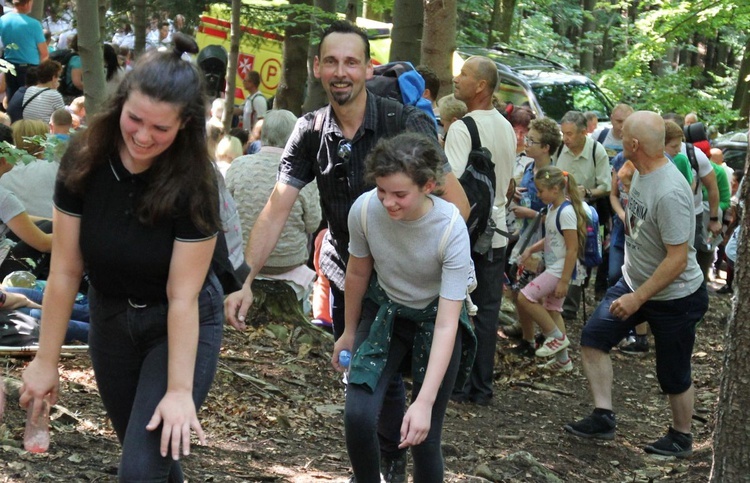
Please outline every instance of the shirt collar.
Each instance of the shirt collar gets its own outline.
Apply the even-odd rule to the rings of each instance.
[[[112,154],[110,157],[110,167],[113,174],[118,182],[126,181],[132,179],[146,180],[151,170],[149,169],[141,173],[135,174],[132,173],[127,170],[122,162],[118,154]]]

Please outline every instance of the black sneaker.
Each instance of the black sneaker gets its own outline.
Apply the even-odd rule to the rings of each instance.
[[[517,356],[522,357],[534,358],[536,349],[535,345],[525,340],[521,340],[519,344],[507,350],[509,353]]]
[[[624,344],[619,347],[620,352],[631,355],[637,355],[639,356],[647,354],[649,350],[648,336],[635,336],[633,340],[628,342]]]
[[[692,452],[692,445],[693,439],[691,434],[680,433],[670,426],[666,435],[655,442],[644,447],[644,451],[648,453],[669,456],[673,456],[679,458],[685,458],[691,456]]]
[[[406,475],[407,457],[407,453],[405,450],[394,455],[381,455],[381,476],[383,481],[387,483],[406,483],[407,479]]]
[[[564,425],[565,430],[577,436],[585,438],[590,438],[608,440],[613,440],[615,436],[616,421],[613,413],[611,417],[603,414],[600,414],[595,410],[592,414],[578,421]]]

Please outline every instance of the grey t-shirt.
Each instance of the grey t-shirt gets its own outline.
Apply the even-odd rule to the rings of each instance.
[[[349,213],[348,223],[350,234],[349,253],[358,258],[372,256],[380,285],[393,301],[411,308],[423,309],[439,295],[447,300],[463,300],[466,295],[471,268],[471,262],[468,232],[465,224],[459,215],[455,221],[448,237],[442,258],[438,247],[457,207],[430,194],[433,206],[427,214],[414,221],[392,220],[376,195],[370,196],[366,214],[367,237],[364,232],[361,220],[362,206],[369,192],[365,192],[355,201]]]
[[[658,266],[665,258],[667,253],[666,245],[677,245],[688,242],[687,267],[670,285],[654,296],[651,300],[672,300],[687,296],[695,292],[703,281],[703,275],[696,261],[695,250],[692,245],[695,226],[691,188],[674,164],[668,161],[664,166],[646,175],[635,172],[630,189],[625,224],[626,235],[625,256],[623,275],[630,288],[635,290],[651,277]]]

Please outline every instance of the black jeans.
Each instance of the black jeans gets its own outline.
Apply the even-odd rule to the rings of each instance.
[[[400,419],[382,419],[378,433],[380,437],[380,448],[383,455],[393,457],[403,451],[398,449],[400,437]],[[406,397],[403,379],[401,373],[397,372],[392,376],[382,405],[385,412],[396,414],[403,414],[405,410],[405,401]],[[331,311],[335,341],[343,334],[345,325],[344,316],[345,310],[344,293],[331,284],[330,288],[332,303]]]
[[[471,294],[473,303],[478,306],[478,313],[473,317],[475,333],[477,340],[477,352],[470,376],[463,389],[456,388],[457,392],[462,392],[470,398],[491,398],[493,394],[492,388],[497,340],[497,333],[499,322],[499,312],[502,300],[506,249],[504,247],[492,249],[492,262],[487,255],[482,255],[472,252],[472,257],[475,267],[477,287]]]
[[[98,387],[107,413],[123,448],[118,477],[122,482],[183,482],[181,464],[172,460],[170,452],[166,458],[160,455],[161,427],[149,432],[146,427],[156,407],[166,393],[168,357],[167,350],[167,303],[159,303],[142,308],[133,308],[126,299],[107,297],[99,293],[92,287],[89,291],[91,323],[89,337],[90,354]],[[217,278],[211,272],[199,296],[199,336],[193,382],[193,398],[197,410],[205,399],[215,375],[222,338],[223,320],[223,293]]]
[[[357,483],[380,483],[380,451],[378,429],[383,426],[400,428],[404,415],[404,411],[396,412],[387,410],[383,403],[393,377],[399,374],[405,360],[410,359],[417,325],[408,319],[397,318],[394,323],[388,359],[377,386],[372,393],[362,385],[348,384],[345,408],[345,427],[347,448]],[[447,405],[458,373],[461,351],[461,338],[458,331],[451,360],[432,408],[430,429],[427,438],[421,444],[411,448],[413,460],[415,483],[429,483],[443,481],[443,461],[441,449],[442,426]],[[367,299],[363,305],[362,317],[355,337],[354,351],[366,339],[378,308],[376,304]],[[421,384],[414,382],[411,402],[416,399],[421,388]]]

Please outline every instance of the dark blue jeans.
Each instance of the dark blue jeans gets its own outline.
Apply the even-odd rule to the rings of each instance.
[[[471,293],[473,303],[478,306],[478,313],[473,317],[475,332],[477,340],[477,352],[470,376],[463,389],[456,387],[456,392],[462,392],[470,398],[491,398],[493,394],[492,388],[497,340],[497,333],[499,322],[499,312],[502,299],[503,289],[505,258],[505,248],[492,249],[493,259],[489,260],[487,255],[482,255],[472,252],[472,257],[475,266],[477,285],[475,291]]]
[[[64,339],[66,344],[77,341],[88,343],[89,325],[89,309],[87,301],[86,303],[75,303]],[[24,295],[30,300],[41,305],[43,300],[43,290],[17,287],[7,287],[5,291]],[[40,309],[19,308],[17,310],[41,321],[42,313]]]
[[[622,268],[624,264],[624,246],[625,238],[624,225],[616,214],[612,220],[612,230],[610,236],[609,256],[608,277],[608,287],[615,285],[622,276]]]
[[[183,482],[183,476],[180,464],[172,460],[171,451],[167,457],[160,456],[161,427],[149,432],[146,427],[156,407],[166,393],[168,360],[167,335],[167,303],[159,303],[142,308],[133,308],[126,299],[106,297],[92,287],[89,291],[91,325],[89,341],[91,358],[97,383],[105,408],[123,448],[118,477],[121,482]],[[193,398],[197,410],[205,399],[215,374],[222,337],[223,319],[223,293],[217,278],[211,273],[199,294],[199,335],[193,383]]]
[[[691,387],[691,358],[695,340],[696,326],[708,309],[708,296],[705,283],[694,293],[679,299],[659,301],[649,300],[634,314],[626,320],[619,319],[610,313],[609,308],[613,301],[622,296],[633,292],[622,278],[614,286],[610,288],[584,327],[581,336],[581,346],[596,348],[607,353],[629,333],[636,325],[647,321],[654,337],[656,358],[657,377],[661,388],[666,394],[680,394]]]
[[[380,483],[380,449],[378,433],[379,428],[384,426],[400,428],[405,412],[391,412],[382,404],[394,375],[399,374],[406,358],[410,361],[417,324],[407,319],[396,318],[394,325],[387,362],[375,391],[371,392],[362,385],[348,384],[345,408],[345,427],[347,448],[357,483]],[[447,405],[458,373],[461,351],[461,337],[457,335],[451,360],[432,408],[430,429],[427,438],[421,444],[411,448],[415,483],[443,482],[443,461],[441,449],[442,426]],[[358,327],[354,347],[354,351],[366,339],[378,308],[373,302],[366,300],[363,306],[362,319]],[[412,393],[412,402],[417,398],[422,385],[415,382]]]

